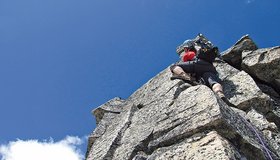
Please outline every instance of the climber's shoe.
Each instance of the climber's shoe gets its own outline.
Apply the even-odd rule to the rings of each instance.
[[[222,91],[218,91],[217,93],[218,97],[222,99],[222,100],[226,99],[226,98],[223,92]]]
[[[178,79],[183,80],[183,81],[192,85],[197,85],[198,83],[194,81],[190,74],[182,72],[182,73],[178,75],[179,74],[172,73],[172,75],[170,79],[173,80]]]
[[[219,91],[217,93],[218,97],[222,99],[227,105],[233,107],[237,107],[229,101],[225,96],[223,92]]]

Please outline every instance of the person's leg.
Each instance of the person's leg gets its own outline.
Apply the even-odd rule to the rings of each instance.
[[[216,83],[212,86],[212,90],[222,99],[226,98],[225,97],[223,90],[223,88],[221,84],[220,83]]]
[[[172,80],[177,79],[181,79],[189,83],[193,84],[193,81],[195,81],[194,77],[193,79],[190,73],[186,73],[182,67],[178,65],[174,64],[176,65],[172,65],[170,68],[171,72],[173,73],[171,79]]]
[[[221,80],[219,78],[215,73],[209,72],[207,72],[203,74],[202,77],[204,81],[205,81],[207,86],[209,86],[213,91],[214,92],[221,98],[224,99],[225,97],[223,90],[223,88],[221,84],[220,83]]]
[[[172,69],[172,73],[179,75],[185,73],[185,71],[179,66],[175,65]]]
[[[217,72],[215,68],[212,63],[207,62],[202,60],[198,60],[198,62],[197,60],[193,68],[193,72],[199,75],[203,75],[203,74],[208,72],[215,73]]]
[[[182,79],[186,81],[190,81],[191,79],[190,74],[189,74],[185,72],[184,71],[181,67],[174,65],[176,66],[174,66],[170,68],[172,73],[173,73],[171,79],[171,80],[178,79]]]

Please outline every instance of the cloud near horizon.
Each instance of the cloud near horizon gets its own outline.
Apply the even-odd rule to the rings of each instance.
[[[37,140],[23,140],[17,139],[19,140],[9,142],[7,145],[0,145],[0,154],[1,160],[80,160],[84,159],[84,155],[80,149],[77,147],[79,146],[84,143],[84,142],[86,138],[82,138],[71,136],[66,136],[63,140],[56,142],[55,142],[51,139],[47,141],[40,142]]]

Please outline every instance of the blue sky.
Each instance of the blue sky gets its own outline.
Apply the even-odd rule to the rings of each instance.
[[[198,33],[202,33],[223,51],[231,46],[244,34],[249,34],[260,48],[279,45],[280,0],[215,0],[211,1],[201,0],[86,0],[79,1],[75,0],[0,0],[0,127],[0,144],[7,144],[18,139],[25,140],[35,139],[41,141],[51,138],[58,142],[68,136],[77,136],[81,138],[89,134],[95,127],[95,121],[91,114],[92,109],[117,96],[125,99],[152,77],[178,59],[175,50],[176,46],[186,39],[195,37]]]

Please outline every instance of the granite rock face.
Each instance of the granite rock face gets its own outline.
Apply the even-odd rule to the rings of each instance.
[[[239,70],[228,63],[223,61],[214,62],[224,87],[225,94],[231,105],[223,101],[213,93],[211,89],[204,85],[191,86],[180,80],[170,81],[171,74],[168,67],[146,83],[125,100],[116,97],[92,111],[97,121],[97,126],[89,137],[88,144],[87,160],[163,160],[173,159],[175,160],[196,159],[214,159],[229,160],[240,159],[244,160],[248,159],[280,159],[280,135],[279,131],[280,123],[280,97],[275,86],[269,84],[280,78],[275,73],[280,72],[280,69],[276,67],[271,67],[271,73],[263,73],[266,77],[265,80],[259,81],[262,76],[258,77],[254,74],[255,67],[249,67],[257,64],[249,63],[246,57],[256,55],[260,52],[269,57],[265,64],[260,65],[272,65],[276,62],[271,62],[272,56],[277,62],[277,56],[279,56],[278,48],[262,49],[254,51],[238,52],[232,52],[227,54],[238,54],[237,57],[245,56],[237,62],[242,65],[243,70]],[[236,44],[248,49],[255,50],[256,46],[252,40],[243,37]],[[262,69],[261,72],[269,72],[269,70]],[[246,42],[241,43],[243,38]],[[273,51],[273,56],[265,54],[271,54]]]
[[[278,93],[280,90],[280,46],[275,47],[263,49],[260,49],[253,51],[242,52],[242,60],[243,58],[242,65],[242,69],[247,72],[249,73],[253,76],[273,86],[277,89]]]
[[[222,58],[228,63],[236,68],[240,69],[242,61],[242,52],[245,51],[253,51],[259,48],[257,46],[249,36],[250,35],[245,35],[239,39],[232,47],[221,53],[222,54]]]

